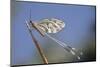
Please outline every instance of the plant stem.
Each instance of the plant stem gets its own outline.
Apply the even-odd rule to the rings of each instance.
[[[37,49],[39,52],[42,59],[44,63],[44,64],[48,64],[48,61],[46,57],[43,52],[42,47],[41,49],[40,45],[32,33],[32,32],[28,24],[29,23],[25,23],[27,24],[27,27],[32,38],[33,42],[34,42],[36,47],[37,47]]]

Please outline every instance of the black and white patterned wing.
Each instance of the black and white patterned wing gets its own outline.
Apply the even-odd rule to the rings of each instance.
[[[38,23],[37,24],[38,28],[45,32],[46,33],[56,33],[60,31],[65,27],[65,23],[62,21],[57,19],[51,18],[53,19],[45,19],[41,21]]]

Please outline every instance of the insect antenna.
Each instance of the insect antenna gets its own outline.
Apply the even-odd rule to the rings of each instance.
[[[31,22],[31,9],[30,7],[29,19]]]
[[[32,22],[31,18],[32,18],[31,14],[31,10],[30,8],[29,17],[29,25],[32,29],[32,27],[35,28],[44,38],[44,33],[37,27],[35,23]]]
[[[31,9],[30,7],[29,16],[29,24],[32,25],[34,24],[32,24],[31,15]]]

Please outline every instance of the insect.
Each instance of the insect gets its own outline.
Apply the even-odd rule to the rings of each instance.
[[[29,24],[30,28],[33,28],[37,30],[42,36],[46,36],[50,38],[52,40],[57,43],[68,52],[69,52],[73,55],[77,57],[77,59],[80,59],[80,56],[84,54],[80,51],[81,52],[77,52],[77,50],[76,49],[71,47],[63,42],[61,42],[61,41],[54,38],[49,35],[48,33],[54,33],[52,34],[59,32],[65,27],[65,23],[62,21],[58,19],[52,18],[50,19],[44,19],[40,21],[37,21],[36,23],[30,20]]]

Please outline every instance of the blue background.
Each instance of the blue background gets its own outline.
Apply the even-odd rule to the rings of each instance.
[[[87,42],[91,43],[93,43],[88,45],[91,46],[95,46],[95,16],[96,18],[95,14],[96,10],[95,11],[95,6],[91,6],[73,5],[67,4],[69,5],[57,4],[42,3],[32,2],[13,2],[12,5],[12,10],[11,27],[11,36],[12,38],[11,45],[12,43],[11,48],[12,48],[11,61],[12,65],[16,65],[31,64],[41,64],[43,63],[39,54],[38,53],[37,49],[33,43],[30,35],[25,24],[26,21],[29,21],[30,11],[31,8],[31,20],[34,22],[47,18],[55,18],[60,19],[64,21],[66,25],[64,29],[62,31],[55,34],[49,34],[53,37],[63,42],[67,43],[67,45],[71,45],[70,46],[75,48],[78,49],[82,48],[83,51],[86,52],[84,48],[88,47]],[[48,59],[49,63],[69,62],[74,62],[73,57],[70,53],[66,53],[66,51],[54,42],[47,37],[42,37],[37,31],[33,30],[33,33],[43,49]],[[81,60],[85,59],[88,59],[85,55],[84,58]],[[90,51],[89,49],[88,51]]]

